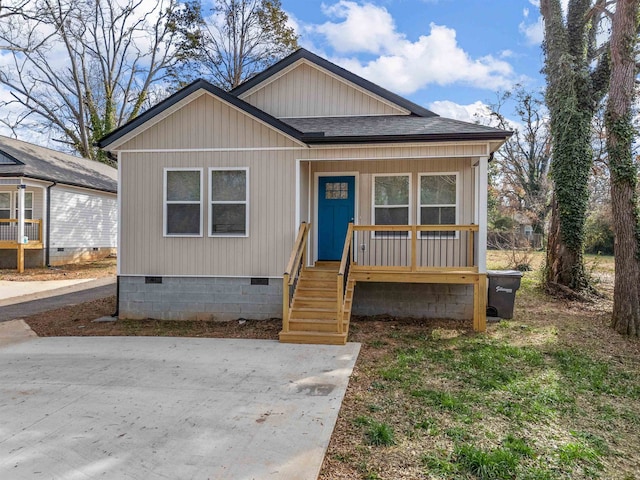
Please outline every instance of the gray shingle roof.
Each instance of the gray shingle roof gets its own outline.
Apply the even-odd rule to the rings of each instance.
[[[462,139],[466,137],[492,139],[505,139],[511,134],[503,130],[436,116],[423,117],[408,115],[395,115],[392,116],[319,117],[299,118],[283,118],[282,121],[303,132],[305,140],[309,143],[313,143],[313,134],[318,134],[318,140],[323,142],[365,138],[372,140],[376,138],[381,140],[398,137],[421,137],[425,140],[431,139],[435,140],[453,137],[457,139]]]
[[[4,136],[0,136],[0,156],[3,160],[0,164],[0,177],[18,176],[89,188],[109,192],[117,192],[117,169],[102,163],[77,157],[50,149]],[[18,161],[9,164],[12,159]]]

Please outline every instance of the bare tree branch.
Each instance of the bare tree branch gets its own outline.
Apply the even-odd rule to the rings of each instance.
[[[177,0],[158,0],[156,9],[142,12],[142,0],[125,0],[117,2],[105,0],[82,1],[72,0],[13,0],[12,13],[0,22],[0,45],[5,45],[13,59],[12,67],[0,70],[0,83],[12,91],[13,100],[0,106],[14,108],[3,121],[16,133],[22,125],[33,127],[33,120],[39,117],[43,128],[53,129],[60,141],[84,157],[98,159],[100,154],[93,144],[103,136],[138,114],[145,105],[150,89],[167,78],[169,68],[175,69],[181,56],[176,46],[190,27],[178,25],[176,13],[183,7]],[[29,115],[14,110],[19,104]],[[5,15],[4,1],[0,15]]]

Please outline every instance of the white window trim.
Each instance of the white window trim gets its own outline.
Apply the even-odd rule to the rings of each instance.
[[[421,226],[421,210],[423,206],[428,207],[455,207],[455,225],[459,225],[460,199],[460,191],[459,172],[430,172],[426,173],[419,173],[418,178],[417,210],[416,219],[416,224]],[[421,201],[421,196],[422,184],[421,179],[428,176],[455,176],[456,187],[455,200],[455,205],[451,204],[433,204],[423,205]],[[455,236],[447,236],[435,235],[431,236],[423,235],[421,234],[429,232],[420,232],[419,239],[427,240],[440,239],[444,240],[451,239],[459,239],[459,231],[455,231]]]
[[[209,225],[208,232],[208,236],[212,238],[249,238],[250,210],[250,176],[249,167],[210,167],[208,170],[208,221]],[[245,201],[215,201],[215,204],[245,204],[245,234],[217,234],[212,232],[213,224],[211,221],[212,207],[214,203],[212,198],[213,190],[211,182],[212,182],[212,171],[245,171],[246,193]]]
[[[176,238],[187,237],[194,238],[203,237],[203,180],[203,168],[175,167],[165,167],[163,170],[163,237]],[[167,233],[167,204],[200,204],[200,217],[199,234],[171,234]],[[200,173],[200,197],[199,201],[167,201],[167,173],[175,171],[196,171]]]
[[[405,173],[384,173],[372,174],[371,193],[371,224],[376,226],[375,219],[376,208],[375,199],[375,186],[376,178],[381,177],[386,177],[399,176],[408,177],[408,204],[404,205],[384,206],[380,205],[381,208],[408,208],[408,228],[411,224],[413,212],[412,203],[413,176],[411,172]],[[372,229],[371,236],[372,239],[388,238],[390,236],[382,234],[376,235],[376,231]],[[407,238],[411,238],[411,233],[409,230]]]

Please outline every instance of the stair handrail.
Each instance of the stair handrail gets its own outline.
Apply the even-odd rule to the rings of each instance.
[[[346,296],[346,292],[348,285],[348,277],[351,265],[353,261],[352,238],[353,240],[353,222],[349,222],[345,242],[343,249],[340,266],[337,276],[337,333],[342,334],[343,332],[343,325],[344,307]]]
[[[311,225],[303,221],[298,229],[298,233],[286,269],[283,275],[283,332],[289,332],[289,322],[291,306],[292,301],[301,271],[305,269],[306,265],[306,256],[308,237]]]

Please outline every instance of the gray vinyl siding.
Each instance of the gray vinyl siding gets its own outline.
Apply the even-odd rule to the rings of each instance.
[[[63,248],[88,247],[100,248],[115,247],[117,243],[117,200],[115,194],[111,194],[70,187],[57,186],[51,189],[51,248]]]
[[[291,251],[298,227],[295,223],[296,186],[295,171],[296,160],[300,160],[300,220],[314,221],[314,176],[316,172],[334,172],[359,171],[359,223],[370,224],[371,194],[371,174],[388,172],[413,172],[413,182],[417,182],[417,173],[460,171],[460,223],[470,223],[473,218],[473,183],[471,157],[435,159],[390,158],[402,153],[429,156],[443,150],[457,156],[476,147],[434,145],[425,147],[345,148],[334,150],[280,150],[221,152],[171,152],[161,153],[123,152],[120,161],[124,181],[120,188],[123,209],[121,221],[122,234],[121,275],[278,277],[282,275]],[[209,167],[245,167],[249,169],[249,236],[245,238],[209,237],[208,172]],[[201,237],[163,237],[163,168],[202,168],[204,177],[203,230]],[[373,160],[305,161],[323,156],[339,158],[347,156],[357,159],[368,155]]]
[[[122,150],[140,150],[233,148],[241,146],[245,148],[274,147],[296,147],[300,145],[274,129],[260,122],[243,112],[206,93],[205,93],[140,133],[117,149]]]
[[[302,63],[255,91],[250,91],[241,98],[247,102],[278,118],[287,117],[335,116],[358,115],[394,115],[409,114],[406,110],[390,104],[363,90],[331,75],[316,66]]]
[[[121,160],[122,178],[128,179],[121,187],[123,209],[121,223],[122,232],[121,273],[127,275],[253,276],[258,277],[278,276],[282,274],[291,249],[295,227],[295,165],[293,152],[263,151],[264,152],[204,152],[123,154]],[[245,167],[249,169],[249,236],[245,238],[209,237],[208,172],[209,167]],[[203,232],[201,237],[163,237],[163,168],[204,168]]]

